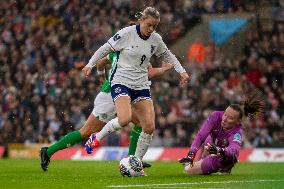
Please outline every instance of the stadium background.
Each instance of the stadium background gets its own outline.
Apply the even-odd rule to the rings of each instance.
[[[32,0],[0,1],[0,150],[0,157],[37,157],[39,146],[54,142],[67,133],[80,128],[91,111],[94,99],[100,88],[96,71],[87,79],[82,75],[81,70],[97,48],[101,45],[118,30],[127,24],[130,11],[139,11],[145,6],[154,6],[160,10],[161,20],[158,31],[192,76],[189,86],[180,87],[174,71],[161,78],[154,79],[151,90],[155,105],[156,119],[156,130],[151,146],[154,151],[149,157],[153,157],[159,149],[170,156],[164,159],[174,159],[177,151],[186,153],[185,149],[175,147],[188,147],[201,123],[212,110],[221,110],[233,102],[239,102],[243,93],[256,87],[264,94],[267,106],[265,115],[259,119],[247,123],[246,136],[244,144],[244,157],[252,151],[271,160],[284,161],[284,90],[283,76],[284,72],[283,60],[284,52],[284,0],[206,0],[202,1],[192,0],[161,1],[115,0],[46,0],[40,1]],[[106,148],[96,156],[86,156],[80,147],[70,149],[65,155],[72,152],[66,159],[74,158],[77,152],[81,153],[80,159],[107,159],[119,158],[128,148]],[[110,136],[103,142],[103,146],[127,147],[129,142],[129,128]],[[159,66],[159,60],[153,60],[155,66]],[[214,19],[223,22],[216,25]]]

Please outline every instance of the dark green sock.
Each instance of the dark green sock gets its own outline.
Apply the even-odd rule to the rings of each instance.
[[[129,150],[128,155],[135,155],[135,152],[137,147],[137,143],[141,132],[142,132],[142,128],[138,125],[134,125],[134,126],[131,131],[130,135],[130,139]]]
[[[47,151],[47,155],[50,157],[56,152],[58,151],[66,148],[80,142],[83,139],[82,136],[79,131],[74,131],[69,133],[63,137],[58,141],[52,145],[48,147]]]

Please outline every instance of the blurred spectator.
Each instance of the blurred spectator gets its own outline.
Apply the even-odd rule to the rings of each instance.
[[[256,147],[269,147],[272,143],[272,137],[268,134],[268,130],[265,128],[263,129],[259,129],[255,138],[254,137],[253,145]]]

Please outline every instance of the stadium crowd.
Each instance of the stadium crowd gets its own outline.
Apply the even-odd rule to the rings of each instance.
[[[82,75],[81,70],[97,48],[128,22],[128,15],[131,5],[130,0],[111,1],[113,0],[101,1],[82,0],[64,1],[37,1],[33,0],[23,1],[14,1],[10,0],[0,2],[0,115],[0,145],[6,145],[10,143],[49,143],[57,140],[68,132],[80,128],[92,110],[94,97],[100,89],[98,76],[96,72],[87,79]],[[194,133],[208,114],[214,109],[224,109],[230,102],[239,101],[243,90],[250,90],[255,86],[263,92],[268,105],[266,113],[262,118],[248,123],[245,146],[265,147],[272,146],[284,146],[284,84],[283,80],[284,34],[284,25],[282,21],[275,21],[274,25],[255,31],[248,32],[245,48],[242,56],[234,60],[225,59],[223,55],[216,46],[210,45],[206,60],[203,64],[191,63],[187,65],[192,77],[190,85],[181,88],[176,82],[162,78],[154,79],[152,87],[152,95],[154,100],[156,116],[156,132],[151,146],[188,146]],[[159,29],[167,43],[172,43],[198,22],[200,15],[204,13],[241,11],[248,10],[240,1],[218,1],[211,0],[201,1],[193,5],[186,1],[161,1],[158,5],[161,12],[161,25]],[[127,146],[129,142],[129,128],[112,135],[106,139],[105,145]]]

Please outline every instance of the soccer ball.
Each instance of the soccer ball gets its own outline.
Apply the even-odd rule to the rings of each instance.
[[[144,173],[142,164],[141,160],[137,157],[132,155],[125,157],[124,158],[120,160],[119,166],[120,172],[123,177],[132,177],[145,176]]]

